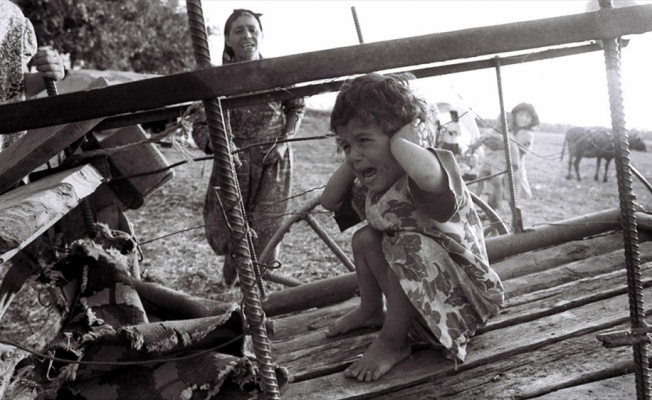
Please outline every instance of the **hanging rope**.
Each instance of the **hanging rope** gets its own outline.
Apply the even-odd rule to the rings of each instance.
[[[280,393],[271,357],[271,348],[266,331],[263,312],[248,240],[239,240],[235,239],[232,251],[240,282],[243,297],[245,317],[249,324],[254,346],[254,350],[260,371],[262,388],[268,399],[280,399]],[[241,203],[241,198],[237,182],[233,160],[222,114],[217,99],[207,99],[204,103],[210,138],[214,153],[216,171],[219,177],[221,193],[230,226],[233,230],[233,238],[239,238],[248,237],[248,229]],[[194,54],[198,68],[210,67],[210,56],[204,19],[200,0],[186,0],[187,10]]]

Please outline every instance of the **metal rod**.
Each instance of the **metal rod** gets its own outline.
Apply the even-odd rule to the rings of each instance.
[[[247,236],[248,228],[245,217],[231,152],[221,108],[217,99],[209,99],[204,102],[210,137],[215,157],[214,168],[218,175],[228,223],[233,231],[233,247],[227,257],[233,255],[239,278],[244,301],[244,313],[251,333],[263,391],[267,399],[280,400],[280,393],[271,356],[271,346],[267,336],[264,314],[253,265]],[[194,54],[198,68],[205,68],[211,65],[206,29],[200,0],[187,0],[186,4]]]
[[[364,41],[361,29],[356,10],[355,6],[352,6],[351,9],[352,14],[358,38],[360,44],[364,44]]]
[[[503,137],[505,149],[505,156],[507,171],[507,175],[510,194],[510,206],[512,213],[512,226],[515,232],[523,232],[523,224],[521,211],[516,202],[514,175],[510,145],[509,130],[506,111],[504,105],[504,99],[503,95],[500,59],[496,58],[495,63],[499,101],[501,113],[501,120],[503,133]],[[498,196],[502,196],[502,194],[498,194]],[[516,154],[517,158],[520,155]]]
[[[632,176],[629,164],[629,143],[625,123],[621,79],[619,39],[603,39],[605,62],[609,94],[616,167],[618,179],[618,189],[624,245],[629,299],[630,319],[632,331],[647,327],[643,300],[639,244],[637,226],[635,214],[635,197],[632,186]],[[647,343],[643,342],[633,344],[634,367],[637,399],[642,400],[650,400],[650,382],[649,359]],[[611,9],[613,5],[611,0],[599,0],[600,9]]]

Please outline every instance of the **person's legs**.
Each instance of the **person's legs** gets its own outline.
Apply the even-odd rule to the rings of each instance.
[[[411,347],[407,333],[413,322],[417,317],[418,313],[403,290],[397,276],[386,262],[378,268],[372,268],[373,273],[380,278],[379,282],[387,299],[387,310],[385,318],[385,323],[378,336],[361,358],[352,364],[345,372],[346,376],[362,381],[375,381],[391,370],[397,364],[411,355]]]
[[[383,325],[384,317],[383,291],[376,278],[369,267],[380,264],[386,265],[381,245],[382,239],[382,234],[371,227],[366,226],[354,233],[352,240],[352,248],[361,300],[360,307],[341,317],[326,333],[326,337],[333,337],[357,329],[367,327],[377,327]]]
[[[360,288],[361,304],[359,308],[343,316],[325,333],[329,338],[359,328],[383,325],[379,335],[362,357],[351,365],[345,372],[346,376],[362,381],[370,381],[378,379],[411,354],[411,347],[408,340],[407,333],[418,312],[414,307],[404,292],[397,277],[385,260],[382,249],[382,233],[368,226],[355,233],[352,246]],[[387,314],[383,313],[383,293],[387,299]],[[383,324],[384,320],[392,323]]]

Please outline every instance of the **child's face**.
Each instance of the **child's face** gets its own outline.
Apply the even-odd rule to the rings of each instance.
[[[372,192],[383,193],[389,189],[405,172],[390,152],[390,142],[391,136],[383,132],[379,125],[375,122],[367,124],[364,120],[356,117],[350,120],[348,124],[337,128],[338,138],[346,156],[346,160],[351,166],[356,177]]]
[[[517,127],[521,128],[529,126],[532,122],[533,119],[531,114],[527,111],[523,110],[519,110],[514,116]]]

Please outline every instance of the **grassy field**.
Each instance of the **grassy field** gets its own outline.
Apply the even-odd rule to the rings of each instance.
[[[144,257],[141,267],[144,279],[154,281],[191,294],[226,301],[238,301],[241,295],[239,287],[227,287],[222,283],[221,268],[223,258],[215,256],[205,240],[203,227],[202,208],[212,161],[189,162],[175,168],[175,178],[148,198],[142,208],[128,212],[142,246]],[[534,227],[620,206],[614,162],[610,165],[609,182],[594,181],[595,159],[582,160],[581,169],[584,181],[566,180],[567,159],[560,160],[564,134],[537,132],[532,153],[527,156],[526,163],[534,198],[520,202],[525,227]],[[310,282],[348,272],[321,240],[303,221],[293,225],[284,238],[280,272],[304,282]],[[294,197],[290,201],[292,210],[298,209],[319,193],[330,175],[343,159],[336,151],[334,138],[315,140],[308,140],[294,143],[295,165]],[[19,341],[30,335],[38,335],[47,319],[49,310],[38,303],[38,287],[32,286],[21,293],[0,327],[0,336]],[[317,221],[348,255],[351,232],[340,233],[329,214],[319,207],[312,211]],[[325,114],[309,113],[303,123],[299,137],[323,136],[328,133],[328,120]],[[632,164],[648,179],[652,178],[652,158],[646,152],[632,152],[630,156]],[[652,209],[652,194],[635,178],[632,184],[638,203]],[[170,163],[182,160],[182,156],[170,148],[161,148]],[[266,291],[281,290],[283,286],[266,282]],[[195,149],[189,149],[192,157],[200,157],[204,154]],[[509,220],[510,214],[501,209],[502,218]]]

